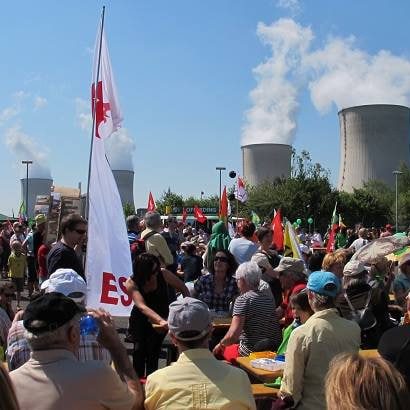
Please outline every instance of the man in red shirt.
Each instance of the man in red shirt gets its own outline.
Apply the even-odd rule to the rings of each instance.
[[[283,257],[280,261],[279,265],[273,270],[279,274],[279,279],[281,283],[283,294],[283,302],[277,309],[278,317],[283,318],[284,326],[291,324],[294,319],[291,306],[289,302],[292,295],[298,293],[306,287],[307,280],[305,272],[305,266],[303,260],[289,257]]]

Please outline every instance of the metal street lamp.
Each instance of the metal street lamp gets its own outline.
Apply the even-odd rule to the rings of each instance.
[[[25,207],[26,217],[28,221],[28,188],[29,184],[28,177],[29,171],[28,173],[29,165],[30,165],[34,162],[29,160],[24,161],[23,159],[22,164],[26,164],[26,188],[25,203]]]
[[[396,229],[395,227],[396,234],[398,231],[398,175],[403,174],[403,172],[396,170],[392,172],[395,176],[395,223]]]
[[[221,192],[222,194],[221,187],[221,174],[223,170],[226,170],[226,167],[216,167],[216,170],[219,171],[219,209],[221,206]]]

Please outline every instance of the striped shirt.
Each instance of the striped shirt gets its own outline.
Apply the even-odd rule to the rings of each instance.
[[[239,339],[239,355],[246,356],[253,352],[255,344],[264,339],[268,339],[278,347],[281,341],[281,331],[278,319],[275,310],[275,304],[274,299],[259,291],[251,290],[237,297],[234,305],[233,316],[237,315],[245,318],[243,329]]]
[[[10,371],[17,369],[30,359],[30,350],[26,335],[26,331],[23,324],[23,320],[13,322],[8,334],[8,340],[7,356],[8,367]],[[98,343],[95,336],[91,335],[80,335],[80,344],[77,356],[80,361],[98,360],[110,365],[111,361],[111,356],[109,352]]]

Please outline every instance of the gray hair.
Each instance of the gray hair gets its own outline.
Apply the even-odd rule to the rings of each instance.
[[[145,223],[147,228],[156,229],[158,229],[161,225],[161,217],[159,213],[155,211],[149,211],[145,214],[144,219]]]
[[[240,264],[236,271],[235,276],[236,279],[243,278],[247,284],[250,288],[255,290],[259,288],[260,281],[262,276],[262,272],[256,262],[245,262]]]
[[[367,271],[364,271],[359,274],[352,276],[343,275],[342,284],[343,289],[347,289],[351,287],[355,287],[362,284],[366,284],[367,282]]]
[[[335,298],[331,297],[332,296],[322,295],[317,293],[310,290],[309,289],[309,294],[313,296],[312,297],[308,299],[311,306],[311,307],[314,312],[326,309],[335,307]]]
[[[127,217],[126,221],[127,229],[130,230],[133,228],[138,228],[139,226],[139,217],[136,215],[131,215]]]
[[[67,337],[67,333],[68,329],[72,326],[79,326],[79,321],[82,315],[77,313],[72,319],[63,325],[56,329],[52,331],[43,332],[39,334],[35,334],[26,330],[25,335],[28,343],[32,351],[41,350],[51,349],[57,346],[63,346],[68,344]]]

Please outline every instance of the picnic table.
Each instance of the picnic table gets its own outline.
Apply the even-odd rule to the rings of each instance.
[[[273,382],[278,377],[283,377],[283,369],[273,371],[256,368],[251,366],[251,362],[253,359],[249,357],[240,357],[236,358],[236,361],[242,369],[259,380],[263,382]],[[377,349],[369,349],[367,350],[359,350],[360,355],[365,358],[375,358],[380,357],[379,353],[378,353]]]
[[[252,367],[250,363],[253,359],[249,357],[237,357],[236,361],[242,369],[251,375],[255,377],[263,382],[272,382],[278,377],[283,375],[283,369],[272,371],[256,368]]]

